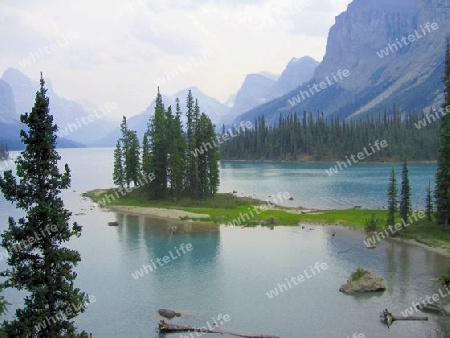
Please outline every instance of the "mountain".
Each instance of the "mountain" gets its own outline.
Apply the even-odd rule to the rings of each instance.
[[[175,102],[176,98],[180,98],[180,106],[183,113],[182,120],[185,124],[185,118],[184,114],[185,110],[185,103],[188,91],[191,90],[193,97],[198,100],[201,112],[205,112],[216,125],[218,129],[220,126],[220,121],[228,112],[230,108],[204,93],[198,87],[191,87],[182,90],[170,96],[162,95],[162,100],[165,106],[165,107],[172,106],[172,111],[175,112]],[[142,112],[127,119],[127,122],[129,129],[136,131],[141,143],[145,132],[151,115],[153,115],[155,106],[155,100],[152,100],[149,106]],[[101,146],[114,146],[117,141],[121,136],[119,124],[118,122],[115,128],[97,143]]]
[[[320,63],[308,56],[298,58],[293,58],[287,65],[280,76],[272,89],[268,99],[274,99],[279,97],[296,89],[300,85],[312,78],[316,69],[319,64]]]
[[[325,116],[338,116],[343,118],[364,116],[367,112],[377,114],[386,109],[392,111],[393,106],[403,112],[419,111],[420,109],[437,108],[442,101],[442,81],[445,47],[445,39],[450,33],[450,24],[447,19],[450,15],[450,3],[445,0],[419,0],[412,2],[408,0],[386,1],[355,0],[336,19],[329,32],[325,56],[316,70],[312,79],[298,88],[283,96],[253,109],[237,117],[234,123],[244,120],[253,120],[260,115],[265,115],[268,122],[275,122],[280,114],[307,111],[313,112],[322,111]]]
[[[303,83],[311,79],[317,66],[319,63],[310,57],[306,56],[299,58],[293,58],[286,66],[281,75],[277,75],[269,72],[261,72],[257,74],[251,74],[247,75],[234,100],[234,105],[222,122],[229,125],[238,115],[271,101],[293,90]]]
[[[226,124],[230,123],[233,119],[241,113],[249,110],[266,102],[269,95],[276,82],[276,80],[261,74],[248,74],[236,95],[232,109],[228,112],[227,116],[224,117],[221,122]]]
[[[0,117],[3,119],[14,119],[17,117],[16,114],[16,109],[15,105],[14,96],[11,88],[8,83],[0,79]]]
[[[60,145],[65,138],[76,142],[71,144],[82,144],[95,145],[96,140],[106,135],[118,124],[106,117],[107,113],[112,111],[114,107],[114,103],[105,103],[105,107],[85,109],[82,105],[76,102],[59,97],[54,91],[50,81],[46,81],[47,92],[50,102],[50,111],[59,128],[58,133],[58,137]],[[18,70],[13,68],[8,68],[4,73],[2,77],[2,81],[7,83],[12,89],[14,98],[16,118],[18,119],[20,114],[30,111],[34,104],[36,93],[39,89],[39,83],[32,80]]]

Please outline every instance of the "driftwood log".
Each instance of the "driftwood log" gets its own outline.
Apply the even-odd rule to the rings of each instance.
[[[277,336],[265,335],[250,335],[233,333],[219,330],[215,329],[199,328],[193,327],[186,325],[176,325],[168,323],[167,324],[164,320],[160,320],[158,326],[160,333],[188,332],[216,333],[219,334],[227,334],[239,337],[250,338],[281,338]]]
[[[407,321],[428,321],[428,317],[414,316],[402,317],[404,316],[393,316],[386,308],[380,316],[382,320],[389,328],[393,321],[402,321],[400,320]]]

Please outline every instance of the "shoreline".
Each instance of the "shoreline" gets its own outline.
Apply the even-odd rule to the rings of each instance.
[[[91,199],[91,201],[104,210],[138,216],[145,216],[154,218],[176,220],[186,224],[190,224],[200,219],[208,219],[212,217],[208,214],[201,214],[177,209],[154,207],[144,207],[117,205],[99,206],[97,202]],[[450,258],[450,250],[440,247],[431,246],[413,239],[397,237],[390,237],[386,239],[389,241],[403,243],[422,248],[431,252]],[[313,224],[317,226],[336,228],[344,228],[364,233],[364,229],[347,225],[339,224],[339,220],[331,221],[322,221],[318,222],[310,221],[304,221],[300,220],[296,225],[284,225],[278,224],[275,226],[290,226],[299,227],[306,224]],[[275,205],[274,209],[282,210],[289,213],[296,214],[319,214],[328,210],[312,209],[303,209],[287,207],[278,208],[281,206]],[[227,223],[218,223],[211,221],[207,223],[215,224],[219,227]],[[264,201],[254,198],[255,202],[264,202]]]
[[[210,216],[206,214],[199,214],[176,209],[149,207],[123,206],[119,205],[107,205],[109,206],[102,207],[102,209],[111,210],[109,211],[124,213],[131,215],[142,216],[148,216],[156,218],[168,219],[175,219],[179,220],[186,217],[191,219],[204,218],[210,218]]]

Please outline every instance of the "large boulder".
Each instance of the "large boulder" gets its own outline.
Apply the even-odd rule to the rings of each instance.
[[[359,268],[354,272],[353,272],[347,281],[347,283],[343,284],[339,289],[340,292],[347,293],[354,293],[369,292],[384,291],[386,288],[386,284],[385,280],[381,277],[377,275],[372,272]]]

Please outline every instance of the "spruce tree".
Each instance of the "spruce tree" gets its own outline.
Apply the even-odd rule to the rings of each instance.
[[[186,142],[183,134],[181,118],[181,111],[178,97],[176,100],[176,113],[173,117],[170,110],[167,111],[168,117],[168,128],[170,136],[169,150],[168,171],[169,178],[172,197],[176,201],[180,199],[183,192],[185,173]]]
[[[143,138],[142,147],[142,155],[141,164],[142,176],[146,178],[150,177],[153,171],[152,172],[150,145],[150,139],[148,129],[144,134]],[[151,191],[151,185],[149,185],[145,188],[149,191],[149,197],[151,194],[150,189]]]
[[[168,146],[168,134],[166,118],[166,113],[160,92],[158,88],[154,113],[149,123],[148,135],[151,139],[150,147],[151,169],[154,176],[154,179],[151,184],[154,196],[157,200],[166,197],[167,188]]]
[[[10,169],[0,179],[0,188],[6,199],[24,211],[27,215],[17,220],[9,217],[9,227],[2,235],[2,244],[10,253],[8,261],[9,268],[0,274],[7,278],[3,286],[27,291],[23,307],[16,310],[15,319],[4,324],[10,337],[77,337],[73,319],[86,308],[86,295],[74,286],[76,275],[73,269],[81,259],[77,251],[66,248],[62,244],[69,241],[73,236],[81,236],[81,227],[75,223],[69,224],[71,213],[66,209],[60,196],[60,190],[70,187],[70,172],[67,163],[61,174],[56,163],[61,159],[55,148],[57,128],[49,111],[49,102],[41,73],[40,89],[37,93],[34,106],[31,112],[21,115],[20,119],[27,127],[27,131],[23,130],[19,133],[26,148],[16,160],[17,170],[15,176]]]
[[[122,188],[125,182],[123,163],[123,159],[122,148],[119,140],[118,139],[114,153],[114,165],[113,180],[114,184],[115,184]]]
[[[439,144],[435,193],[436,195],[436,215],[438,223],[445,228],[449,227],[450,209],[450,114],[447,114],[442,117],[439,135]],[[443,79],[444,85],[444,103],[442,108],[446,112],[446,107],[450,105],[450,44],[447,39],[445,59],[445,71]]]
[[[398,201],[398,197],[397,182],[394,168],[392,168],[391,174],[388,187],[388,211],[387,226],[392,225],[392,227],[395,223],[395,214],[397,210]]]
[[[429,183],[427,190],[425,205],[426,208],[425,209],[427,219],[431,222],[432,221],[433,205],[432,192],[431,188],[431,184]]]
[[[409,179],[407,163],[406,158],[405,160],[402,167],[402,181],[401,185],[400,204],[400,215],[403,220],[406,221],[411,211],[411,196]]]

